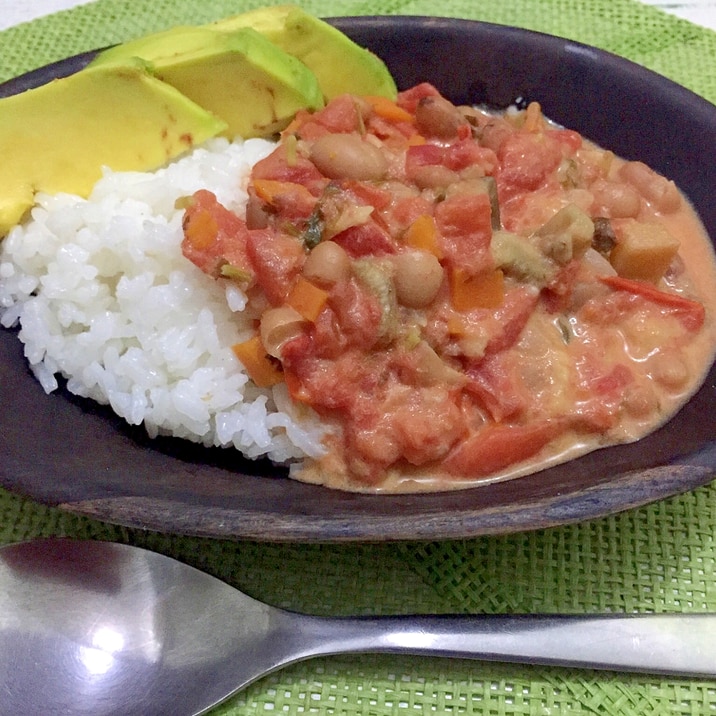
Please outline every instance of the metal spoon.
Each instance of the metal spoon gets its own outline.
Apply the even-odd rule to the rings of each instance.
[[[105,716],[111,714],[202,714],[257,679],[285,665],[320,655],[365,652],[393,652],[706,677],[716,676],[716,614],[624,616],[528,615],[502,616],[435,616],[331,618],[302,615],[263,604],[215,578],[168,557],[128,545],[49,538],[0,548],[0,713],[14,716],[19,713]]]

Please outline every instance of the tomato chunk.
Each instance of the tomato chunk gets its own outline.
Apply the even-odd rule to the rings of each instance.
[[[457,477],[479,477],[497,473],[534,456],[552,440],[564,430],[563,426],[558,421],[542,421],[525,425],[491,424],[480,430],[461,443],[446,457],[443,466],[447,472]]]
[[[481,194],[458,194],[448,198],[438,204],[435,210],[435,219],[439,232],[439,242],[446,262],[453,266],[459,266],[474,275],[488,271],[493,267],[490,245],[492,235],[491,208],[489,196],[485,193]]]
[[[279,305],[285,301],[305,259],[305,254],[299,241],[285,235],[266,230],[251,230],[246,232],[246,251],[250,259],[256,275],[256,280],[264,291],[269,301],[274,305]]]
[[[182,243],[182,252],[187,258],[204,272],[216,278],[221,274],[222,267],[228,264],[244,274],[244,278],[247,283],[253,279],[254,271],[247,250],[247,238],[248,234],[244,221],[220,204],[214,194],[205,190],[200,190],[193,195],[185,212],[183,223],[184,237]]]

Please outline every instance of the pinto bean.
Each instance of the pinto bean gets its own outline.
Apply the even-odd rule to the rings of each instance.
[[[427,164],[413,170],[412,178],[416,185],[421,189],[444,189],[451,185],[460,179],[459,174],[443,165],[435,164]]]
[[[307,322],[298,312],[288,305],[271,308],[263,312],[260,323],[260,337],[265,350],[270,355],[276,358],[281,358],[281,349],[286,342],[302,334]]]
[[[338,244],[333,241],[325,240],[314,247],[307,257],[303,267],[303,275],[308,279],[323,286],[330,286],[347,277],[350,272],[350,259],[346,251]]]
[[[647,418],[658,411],[658,399],[654,389],[650,384],[646,383],[629,386],[625,389],[623,397],[623,406],[627,413],[634,418],[641,419]]]
[[[514,127],[504,119],[499,117],[495,117],[484,125],[479,132],[480,140],[481,145],[498,152],[505,141],[508,137],[515,133]]]
[[[446,139],[457,136],[459,126],[466,124],[466,119],[456,106],[444,98],[437,96],[429,96],[421,99],[418,104],[415,113],[416,125],[421,134]]]
[[[648,364],[651,370],[652,378],[658,383],[664,387],[671,390],[681,390],[687,382],[689,377],[689,370],[688,365],[682,353],[679,349],[664,349],[660,352],[655,354],[649,359]]]
[[[343,133],[345,134],[327,134],[317,139],[310,148],[310,159],[319,170],[326,176],[332,179],[346,179],[362,181],[379,180],[384,178],[387,172],[388,166],[387,160],[379,148],[366,141],[356,134]]]
[[[681,198],[678,190],[673,182],[660,175],[642,162],[632,161],[624,164],[619,170],[619,177],[633,185],[656,209],[665,213],[671,213],[678,210],[681,204]]]
[[[593,196],[593,213],[599,216],[604,216],[610,218],[635,218],[639,213],[641,206],[641,195],[631,184],[601,180],[594,181],[590,188]]]
[[[422,308],[427,306],[435,299],[443,280],[444,272],[436,256],[426,251],[416,250],[400,253],[394,256],[392,260],[395,271],[394,278],[394,284],[398,301],[403,305],[410,308]]]

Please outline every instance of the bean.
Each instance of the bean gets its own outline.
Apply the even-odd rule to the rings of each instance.
[[[638,384],[625,388],[623,399],[623,407],[630,416],[639,419],[647,418],[655,413],[658,409],[658,399],[654,390],[649,384]]]
[[[514,128],[505,120],[501,118],[494,118],[483,126],[479,132],[481,145],[498,152],[506,139],[515,132]]]
[[[426,136],[431,136],[446,139],[457,136],[458,128],[467,122],[464,116],[450,101],[438,96],[430,96],[420,99],[415,112],[416,125],[420,133]]]
[[[303,273],[306,278],[320,285],[330,286],[343,279],[348,278],[350,271],[350,259],[346,251],[338,244],[333,241],[327,240],[316,245],[306,258],[303,268]]]
[[[307,322],[297,311],[288,305],[275,308],[270,308],[262,313],[260,324],[260,333],[261,341],[267,353],[276,358],[281,358],[281,347],[289,340],[297,337],[302,334]]]
[[[395,271],[394,278],[394,284],[398,301],[403,305],[410,308],[422,308],[427,306],[435,299],[443,280],[443,270],[437,258],[427,251],[415,250],[397,254],[392,258]]]
[[[656,209],[665,213],[671,213],[679,209],[681,202],[680,194],[673,182],[668,180],[641,162],[634,161],[625,163],[619,170],[619,176],[633,185]]]
[[[264,202],[254,194],[250,192],[246,207],[246,224],[248,229],[264,229],[268,227],[269,221],[269,215],[266,210],[266,206]]]
[[[445,166],[437,164],[426,164],[415,169],[412,174],[412,178],[416,185],[421,189],[444,189],[459,180],[460,176],[454,171]]]
[[[319,170],[326,176],[332,179],[348,179],[362,181],[379,180],[385,177],[388,168],[387,161],[380,149],[366,141],[356,134],[327,134],[317,139],[310,148],[310,159]]]
[[[610,218],[635,218],[639,213],[641,206],[641,198],[639,193],[631,184],[601,180],[597,180],[590,187],[593,197],[593,213],[598,216],[604,216]]]
[[[673,390],[679,390],[685,386],[689,378],[689,369],[683,354],[677,349],[665,349],[661,352],[656,354],[649,359],[648,363],[653,379],[658,383],[668,389]]]

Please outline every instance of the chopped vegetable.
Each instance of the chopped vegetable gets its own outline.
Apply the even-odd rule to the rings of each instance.
[[[491,245],[491,252],[497,267],[519,279],[528,281],[540,287],[546,285],[555,273],[555,268],[541,252],[526,238],[507,231],[498,231],[493,234]]]
[[[233,352],[243,365],[250,377],[258,387],[264,388],[283,382],[283,373],[276,362],[269,357],[258,335],[243,342],[232,345]]]
[[[460,268],[455,268],[450,273],[450,279],[451,299],[453,307],[460,312],[468,311],[478,308],[496,308],[503,304],[504,298],[504,272],[499,269],[475,276],[469,274]]]
[[[211,246],[216,240],[218,233],[218,225],[213,215],[207,211],[199,211],[193,215],[191,221],[185,223],[184,232],[185,239],[197,250],[202,250]]]
[[[660,280],[679,250],[679,241],[672,236],[665,227],[655,222],[642,222],[634,220],[621,220],[613,222],[616,239],[616,243],[609,256],[610,261],[619,275],[631,279],[636,279],[655,283]]]
[[[328,293],[300,275],[285,302],[307,320],[311,322],[315,322],[326,303],[328,298]]]
[[[608,257],[616,243],[616,236],[609,219],[602,217],[598,217],[594,219],[594,233],[592,241],[592,247],[603,256]]]
[[[297,194],[304,200],[311,203],[315,202],[315,198],[310,193],[307,188],[300,184],[295,183],[265,179],[261,180],[258,179],[253,182],[254,189],[259,197],[269,204],[276,205],[282,198],[288,194]]]
[[[307,220],[305,229],[301,237],[304,245],[310,250],[316,247],[321,241],[325,227],[325,223],[323,217],[320,207],[316,207]]]
[[[448,472],[457,476],[466,475],[487,475],[498,472],[508,466],[531,458],[559,434],[564,431],[565,426],[555,421],[540,421],[526,425],[492,424],[483,428],[461,443],[444,461],[444,467]]]
[[[221,266],[220,272],[221,276],[232,280],[238,283],[246,283],[250,282],[252,278],[252,274],[245,269],[229,263],[226,263]]]
[[[414,117],[411,113],[399,106],[389,98],[381,96],[366,96],[365,99],[370,105],[373,111],[379,116],[392,122],[401,122],[414,123]]]
[[[405,243],[413,248],[427,251],[440,259],[444,257],[437,240],[437,229],[433,217],[426,214],[421,214],[412,223],[408,228],[404,236]]]
[[[581,258],[592,243],[594,235],[594,224],[589,216],[575,205],[570,203],[554,214],[535,234],[536,242],[542,253],[555,261],[559,264],[564,265],[575,259]]]
[[[658,305],[676,312],[691,330],[699,330],[703,325],[705,318],[705,308],[702,303],[677,294],[660,290],[650,283],[618,276],[604,276],[599,279],[615,290],[623,291],[640,296]]]

